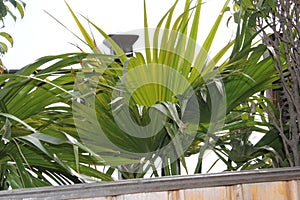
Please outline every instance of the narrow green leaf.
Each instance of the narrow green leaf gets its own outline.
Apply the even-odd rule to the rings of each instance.
[[[226,12],[229,1],[230,0],[227,0],[224,5],[222,9],[220,14],[216,20],[212,28],[204,42],[204,43],[201,48],[201,49],[196,58],[195,64],[195,68],[196,66],[198,72],[202,72],[204,67],[205,67],[205,63],[207,60],[207,56],[213,42],[219,26],[223,17],[225,12]],[[195,75],[191,79],[196,78]]]
[[[166,21],[165,26],[163,30],[163,34],[162,38],[160,42],[161,42],[160,52],[163,52],[167,49],[164,49],[164,44],[167,38],[169,31],[173,14],[175,9],[178,2],[178,0],[176,0],[174,4],[173,5],[161,19],[156,27],[154,36],[153,41],[153,61],[154,63],[158,63],[158,58],[161,56],[158,56],[158,48],[159,38],[158,38],[161,31],[161,27],[166,18],[167,17],[168,17]]]
[[[19,176],[22,182],[23,187],[25,188],[29,187],[33,187],[36,185],[34,185],[31,177],[27,172],[23,164],[23,162],[22,160],[18,155],[14,154],[10,154],[11,159],[15,161]]]
[[[190,67],[192,63],[189,63],[189,62],[194,60],[194,57],[196,48],[196,44],[198,33],[200,19],[200,15],[201,11],[202,0],[200,0],[199,2],[198,0],[195,10],[195,12],[192,25],[189,36],[185,54],[185,58],[186,58],[183,65],[183,72],[182,72],[184,77],[188,77],[188,73],[190,72]]]
[[[11,139],[11,124],[8,118],[6,118],[6,121],[2,128],[1,127],[0,134],[2,135],[2,139],[4,143],[5,144],[9,143]]]
[[[0,32],[0,35],[6,39],[11,45],[12,47],[14,45],[14,41],[10,34],[9,34],[5,32]]]
[[[0,42],[0,54],[5,54],[8,50],[8,48],[6,44],[2,42]]]
[[[73,145],[74,153],[75,164],[75,168],[78,173],[80,173],[79,160],[79,150],[78,146]]]
[[[65,2],[72,16],[81,32],[87,43],[91,49],[92,50],[94,51],[97,47],[94,41],[90,35],[88,33],[79,20],[76,16],[72,9],[71,8],[65,0]]]
[[[6,113],[0,113],[0,116],[4,116],[5,117],[13,120],[23,125],[25,125],[23,126],[29,130],[30,131],[35,132],[37,131],[25,122],[22,120],[18,118],[13,115]]]
[[[219,51],[218,52],[207,64],[206,68],[204,70],[203,74],[208,74],[208,73],[213,71],[216,66],[216,65],[224,56],[232,46],[233,45],[235,41],[234,40],[230,42],[226,45]],[[218,68],[219,72],[221,72],[227,68],[225,67],[229,67],[228,65],[224,64],[222,65]]]
[[[16,6],[21,16],[21,18],[23,18],[25,13],[24,12],[24,8],[19,2],[15,2],[17,3]]]
[[[150,42],[148,26],[147,14],[146,1],[147,0],[144,0],[144,34],[145,40],[144,38],[145,43],[145,47],[146,57],[147,62],[150,63],[152,62],[150,46]]]
[[[100,28],[94,23],[89,20],[90,19],[84,18],[103,36],[106,39],[112,47],[117,56],[120,60],[122,63],[123,65],[124,63],[127,59],[128,59],[126,55],[120,46],[109,37],[109,35],[108,35]]]
[[[4,20],[3,19],[7,14],[7,10],[8,10],[5,5],[3,1],[0,1],[0,20]]]

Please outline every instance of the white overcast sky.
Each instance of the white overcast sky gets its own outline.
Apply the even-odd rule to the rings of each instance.
[[[9,69],[18,69],[34,61],[38,58],[47,55],[79,51],[74,47],[68,43],[80,44],[79,40],[76,38],[43,11],[46,10],[62,22],[72,30],[78,32],[74,22],[63,0],[24,0],[27,4],[25,16],[22,20],[18,20],[16,23],[11,20],[6,20],[6,27],[2,30],[11,33],[14,39],[14,47],[9,49],[8,53],[4,55],[3,60],[5,66]],[[76,13],[86,16],[105,31],[109,34],[125,32],[136,29],[143,28],[143,0],[85,0],[66,0]],[[202,39],[206,36],[223,5],[226,0],[206,0],[206,3],[202,7],[200,36]],[[147,6],[149,25],[151,27],[155,27],[159,20],[176,0],[147,0]],[[232,31],[225,26],[228,16],[224,18],[222,28],[214,45],[216,50],[221,46],[227,43],[232,36]],[[183,8],[184,0],[180,0],[177,12],[178,14]],[[98,40],[98,44],[102,42]]]

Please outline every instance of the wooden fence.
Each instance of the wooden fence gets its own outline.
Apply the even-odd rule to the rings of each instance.
[[[65,186],[36,188],[4,191],[0,191],[0,199],[22,199],[26,200],[41,199],[73,199],[96,200],[179,200],[220,200],[224,199],[233,200],[250,200],[254,199],[261,200],[300,200],[300,168],[284,168],[280,169],[272,169],[251,171],[219,173],[215,174],[195,175],[166,177],[147,179],[125,180],[113,182],[105,182],[86,184],[80,184]]]

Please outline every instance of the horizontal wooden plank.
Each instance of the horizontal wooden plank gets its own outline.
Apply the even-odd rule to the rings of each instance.
[[[270,182],[296,180],[300,180],[300,167],[296,167],[294,168],[289,168],[271,169],[247,171],[218,173],[212,174],[205,174],[182,176],[165,177],[146,179],[123,180],[112,182],[102,182],[86,184],[81,184],[53,187],[46,187],[27,189],[12,190],[0,192],[0,199],[72,199],[87,198],[122,195],[129,194],[151,192],[155,192],[179,190],[188,189],[210,187],[215,187],[226,186],[250,183]]]
[[[262,199],[265,200],[287,200],[292,199],[289,197],[289,193],[288,182],[282,182],[284,181],[280,182],[261,183],[257,183],[245,184],[242,186],[243,192],[243,199],[248,200]]]
[[[184,190],[184,199],[187,200],[219,200],[223,199],[230,200],[231,198],[230,194],[228,191],[227,187],[221,186],[223,187],[214,187],[200,188],[188,189]]]
[[[300,200],[300,181],[296,181],[292,180],[290,181],[288,181],[288,187],[289,195],[290,199],[295,200]]]

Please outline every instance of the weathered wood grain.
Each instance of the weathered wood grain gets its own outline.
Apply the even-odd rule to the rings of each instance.
[[[231,172],[212,174],[183,176],[163,177],[159,178],[145,179],[127,180],[112,182],[105,182],[55,187],[48,187],[27,189],[4,191],[0,191],[0,199],[71,199],[102,200],[153,199],[165,199],[169,200],[186,199],[228,199],[237,200],[260,199],[268,199],[272,200],[283,199],[299,199],[300,189],[300,167],[295,168],[290,168],[272,169],[252,171]],[[157,196],[152,198],[152,194]],[[258,198],[262,196],[265,198]]]
[[[283,181],[279,182],[260,183],[244,184],[243,187],[243,199],[248,200],[262,200],[260,199],[267,200],[288,200],[290,199],[288,190],[288,182],[286,181]]]
[[[228,191],[226,187],[213,187],[211,188],[203,188],[189,189],[185,190],[184,194],[185,200],[201,200],[220,199],[218,200],[225,199],[230,199],[230,193],[228,193]]]

